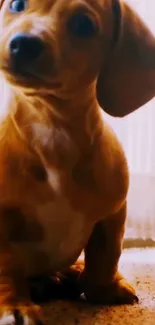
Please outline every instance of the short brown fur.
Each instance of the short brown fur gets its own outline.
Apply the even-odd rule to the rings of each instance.
[[[136,109],[155,95],[155,40],[144,24],[125,3],[114,0],[42,0],[28,0],[26,9],[18,14],[13,13],[9,10],[10,0],[1,1],[0,18],[1,29],[0,36],[0,85],[1,93],[0,140],[0,313],[4,325],[17,323],[23,318],[24,323],[34,324],[41,319],[40,310],[32,304],[27,281],[29,277],[53,274],[60,272],[73,275],[77,266],[70,268],[77,260],[82,250],[85,250],[85,265],[76,280],[80,293],[84,292],[89,301],[97,303],[132,303],[137,299],[134,290],[118,271],[118,263],[121,252],[126,218],[126,199],[129,181],[128,167],[123,150],[114,133],[104,120],[100,106],[112,115],[123,116]],[[11,61],[9,49],[10,39],[17,33],[28,33],[41,39],[45,46],[44,50],[34,63],[26,68],[21,74],[16,72]],[[72,16],[79,12],[85,13],[96,28],[95,34],[83,39],[74,35],[68,24]]]

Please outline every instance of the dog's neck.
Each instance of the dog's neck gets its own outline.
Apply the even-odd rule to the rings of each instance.
[[[32,95],[23,93],[23,92],[14,90],[10,100],[10,114],[19,134],[24,140],[33,150],[38,152],[41,157],[47,162],[58,165],[72,165],[82,154],[89,155],[94,138],[100,122],[100,110],[99,110],[95,95],[95,90],[93,89],[76,94],[69,98],[63,98],[51,95]],[[15,110],[11,111],[12,106]]]

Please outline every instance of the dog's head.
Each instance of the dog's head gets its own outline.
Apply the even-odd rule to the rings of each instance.
[[[79,97],[83,89],[95,84],[97,98],[102,108],[112,115],[122,116],[134,110],[152,98],[155,94],[155,40],[148,29],[132,10],[123,2],[115,0],[0,0],[0,68],[5,74],[10,83],[29,90],[43,91],[63,96],[78,90]]]

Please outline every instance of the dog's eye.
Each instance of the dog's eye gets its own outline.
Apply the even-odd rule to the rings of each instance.
[[[25,0],[12,0],[10,4],[10,11],[14,13],[17,13],[25,10],[27,6],[27,1]]]
[[[96,30],[96,26],[92,19],[87,15],[83,13],[78,13],[71,17],[68,23],[69,29],[72,34],[77,37],[84,38],[89,38],[93,36],[95,34]]]

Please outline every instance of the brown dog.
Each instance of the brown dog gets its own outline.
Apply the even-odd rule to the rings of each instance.
[[[75,262],[83,249],[85,250],[85,267],[77,280],[80,289],[91,302],[104,303],[127,302],[132,303],[136,298],[134,290],[118,271],[118,263],[121,251],[126,215],[126,198],[128,187],[128,169],[123,151],[114,133],[103,120],[99,105],[113,115],[122,116],[136,109],[155,95],[155,39],[134,12],[125,4],[116,0],[1,0],[0,21],[1,26],[0,39],[1,102],[0,121],[0,305],[1,325],[18,324],[34,324],[40,321],[41,317],[39,309],[31,303],[27,277],[53,274],[66,270]]]

